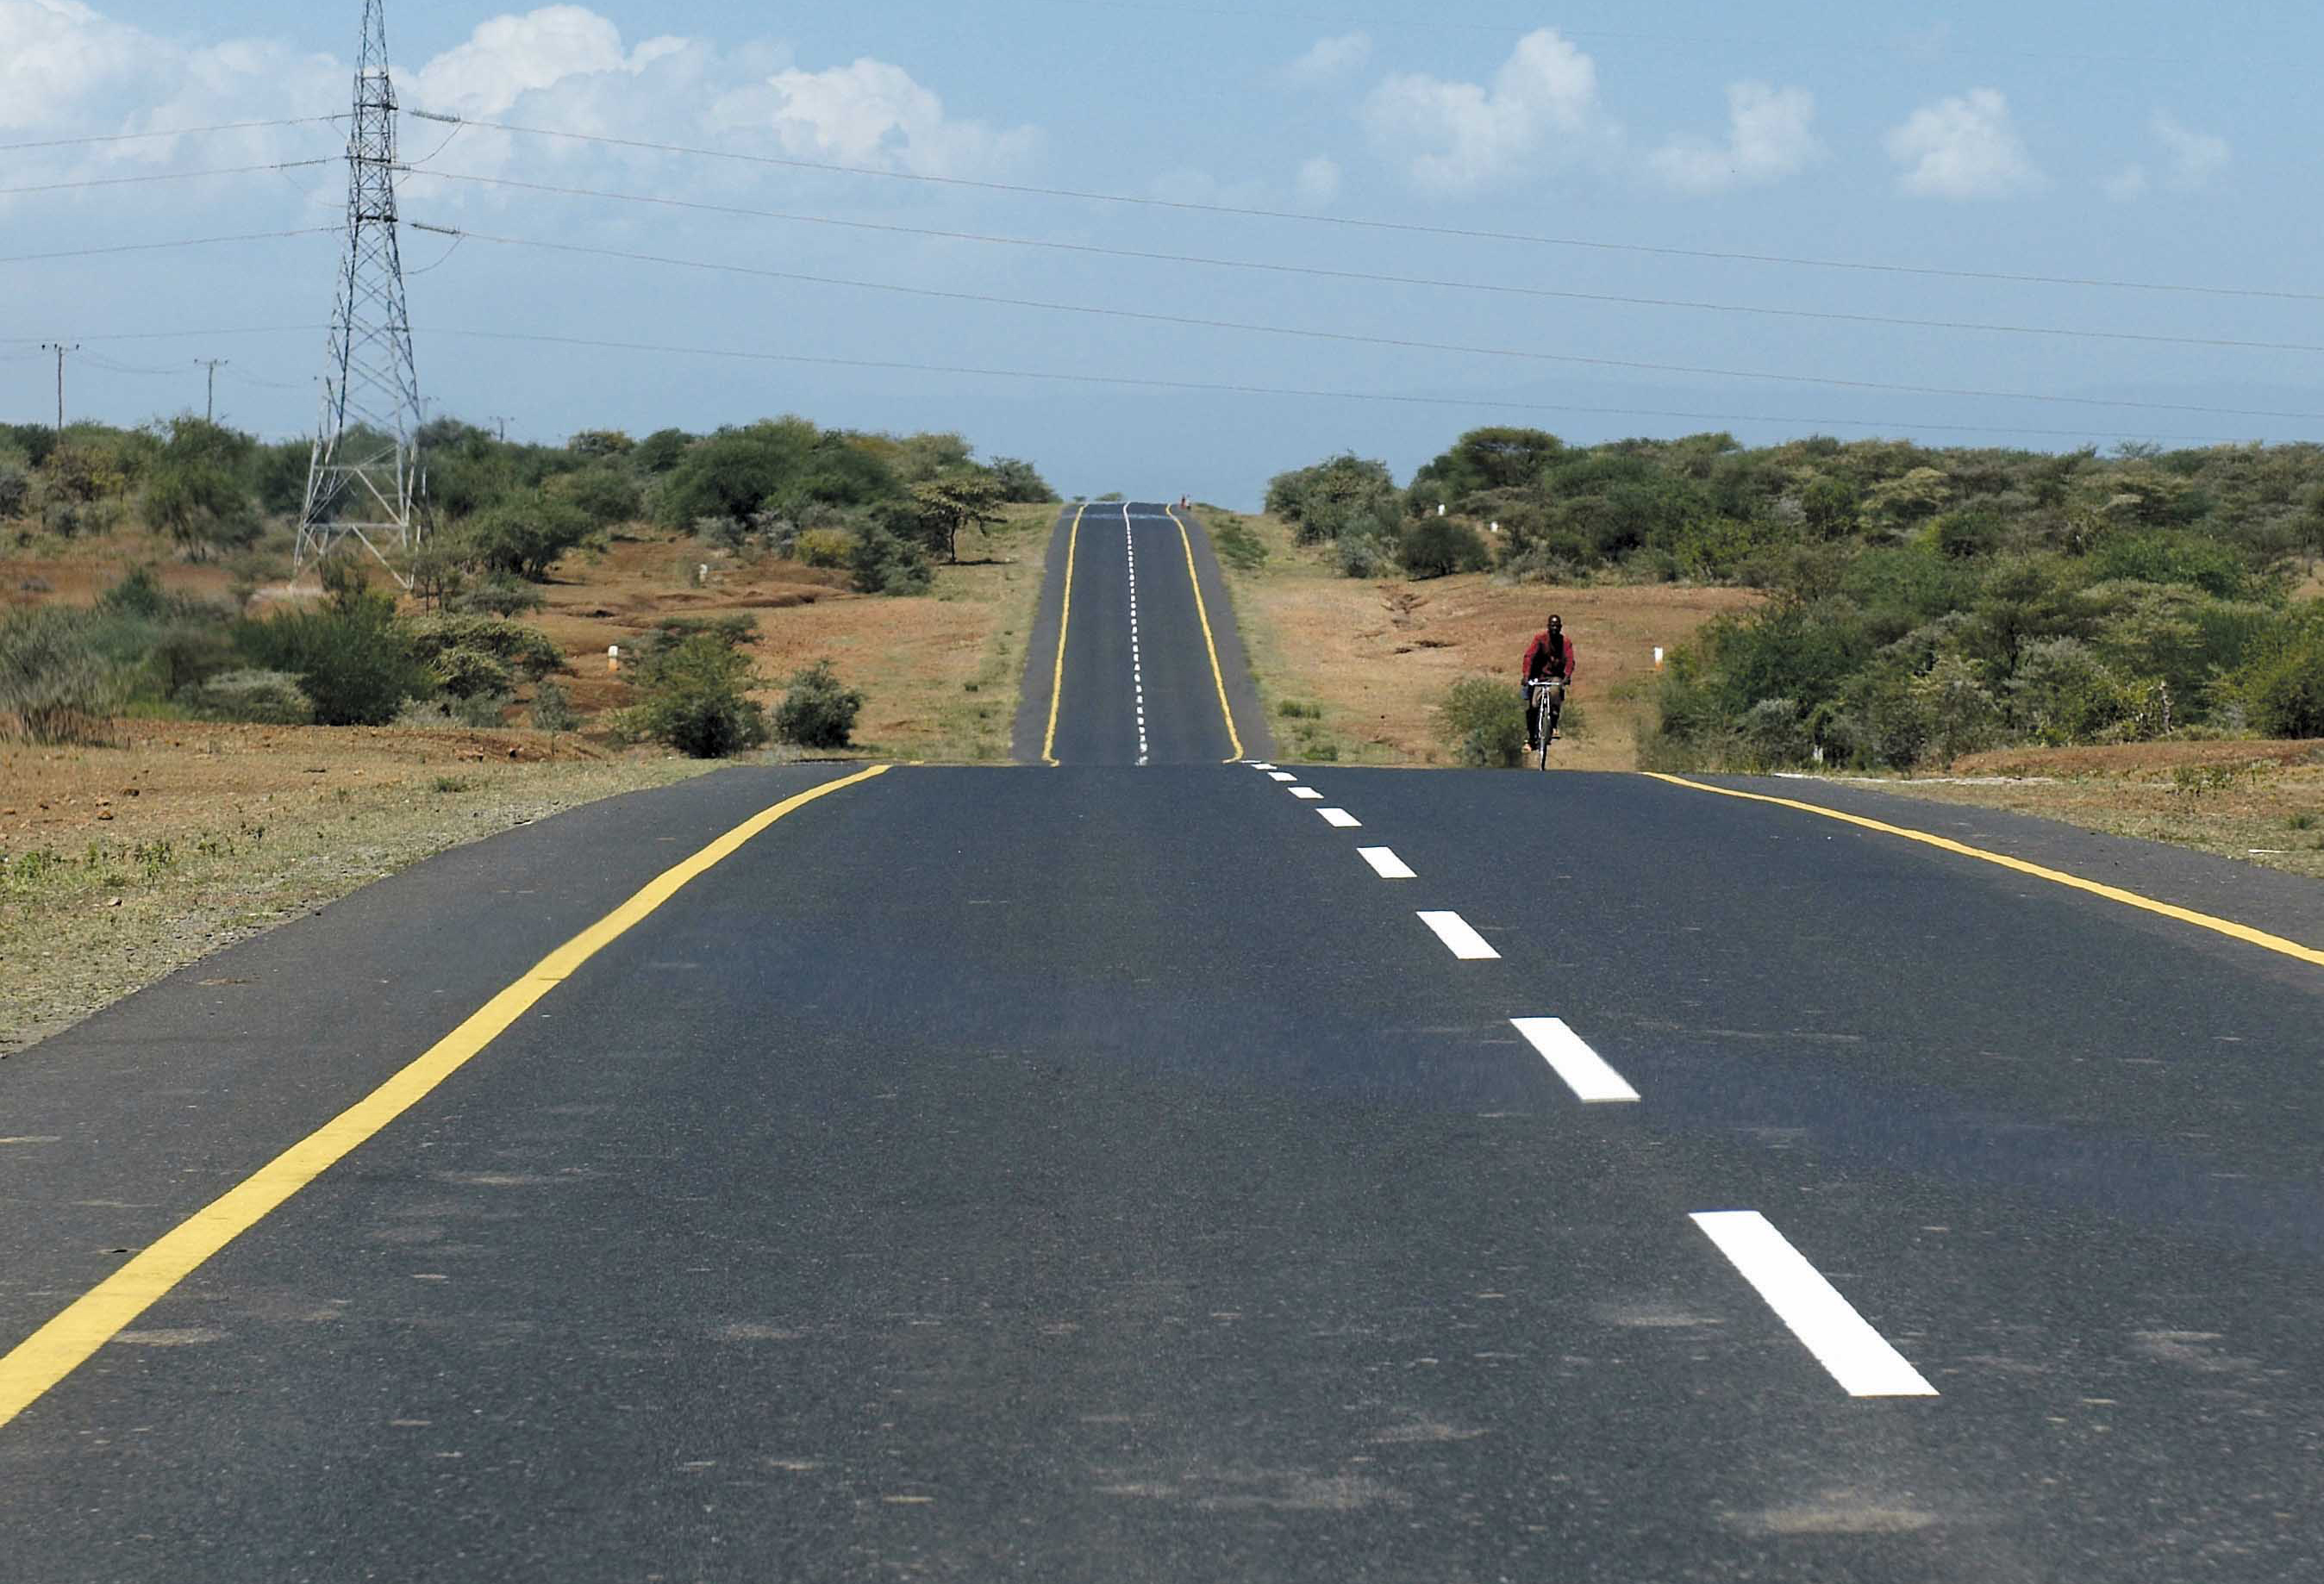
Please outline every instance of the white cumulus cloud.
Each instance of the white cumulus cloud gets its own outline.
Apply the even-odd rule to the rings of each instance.
[[[2150,190],[2151,180],[2144,164],[2133,163],[2107,180],[2101,186],[2107,197],[2117,202],[2132,201],[2144,196]]]
[[[1373,42],[1366,32],[1359,32],[1321,40],[1297,60],[1284,68],[1280,76],[1293,86],[1314,87],[1358,72],[1370,60]]]
[[[955,176],[995,171],[1019,166],[1039,150],[1042,135],[1031,126],[1003,130],[947,115],[941,97],[896,65],[864,57],[849,65],[815,72],[793,68],[775,74],[761,87],[730,97],[719,106],[719,119],[726,124],[770,128],[784,151],[797,156],[931,175]]]
[[[2224,137],[2195,132],[2167,113],[2157,113],[2152,123],[2153,133],[2163,146],[2167,158],[2167,180],[2172,188],[2184,191],[2194,191],[2209,186],[2231,161],[2231,146]]]
[[[2005,95],[1992,88],[1979,88],[1923,106],[1886,136],[1886,149],[1893,160],[1905,168],[1900,180],[1902,189],[1912,195],[1960,200],[2003,197],[2040,189],[2045,181],[2015,126]]]
[[[1338,195],[1342,188],[1342,174],[1339,166],[1328,158],[1319,156],[1305,160],[1299,168],[1296,180],[1296,192],[1301,202],[1310,207],[1320,207],[1330,204]]]
[[[579,5],[544,6],[523,15],[505,14],[480,23],[468,40],[424,64],[414,76],[410,97],[421,108],[488,118],[504,114],[528,93],[554,87],[571,79],[612,73],[638,74],[656,61],[687,47],[683,40],[666,38],[649,41],[632,51],[625,50],[619,27],[607,18]]]
[[[1712,192],[1736,187],[1767,183],[1794,176],[1827,153],[1812,129],[1815,108],[1812,94],[1801,87],[1775,88],[1762,82],[1734,83],[1729,89],[1729,130],[1724,145],[1690,137],[1675,137],[1652,156],[1652,169],[1668,184],[1685,192]]]
[[[1567,163],[1609,143],[1616,134],[1600,102],[1596,68],[1592,60],[1554,30],[1543,29],[1524,37],[1489,85],[1411,74],[1391,76],[1376,89],[1365,106],[1364,121],[1375,147],[1423,191],[1463,194],[1505,181],[1545,159]]]
[[[152,68],[166,51],[166,45],[136,29],[112,22],[78,0],[0,0],[0,127],[27,127],[52,122],[81,98],[104,87],[122,83]]]
[[[48,135],[144,134],[187,126],[260,119],[249,107],[255,102],[272,106],[263,116],[317,115],[346,102],[346,73],[326,57],[301,55],[286,43],[264,40],[232,40],[194,47],[178,44],[116,21],[79,0],[0,0],[0,130],[38,128]],[[94,177],[117,166],[160,168],[180,157],[180,140],[164,137],[31,154],[18,173],[29,180]],[[315,138],[284,128],[252,128],[214,137],[202,148],[217,162],[272,159],[315,148]]]

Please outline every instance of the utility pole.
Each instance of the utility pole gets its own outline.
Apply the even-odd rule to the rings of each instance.
[[[57,430],[60,437],[66,427],[65,410],[65,361],[68,355],[80,350],[79,344],[42,343],[42,350],[55,352],[57,363]]]
[[[508,426],[514,419],[510,416],[492,415],[489,420],[496,426],[499,443],[506,444],[508,436]]]
[[[230,364],[231,360],[212,360],[196,359],[196,364],[206,368],[208,372],[208,396],[206,403],[206,421],[215,423],[215,384],[217,369]]]
[[[384,35],[384,0],[365,0],[347,153],[350,177],[346,243],[327,355],[323,401],[294,558],[296,566],[327,554],[348,537],[358,540],[389,568],[386,546],[408,552],[418,542],[426,478],[419,457],[421,410],[401,253],[396,189],[397,108]]]

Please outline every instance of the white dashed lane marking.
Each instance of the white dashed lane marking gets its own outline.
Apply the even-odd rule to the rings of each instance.
[[[1130,649],[1132,662],[1135,712],[1139,741],[1139,764],[1145,765],[1150,757],[1150,752],[1142,685],[1142,659],[1139,643],[1134,537],[1129,507],[1125,504],[1123,510],[1128,571]]]
[[[1530,1043],[1580,1100],[1587,1103],[1635,1102],[1641,1099],[1637,1092],[1563,1021],[1554,1018],[1526,1018],[1510,1019],[1514,1027]]]
[[[1766,1219],[1757,1211],[1698,1212],[1691,1217],[1849,1395],[1857,1396],[1937,1396],[1937,1391],[1888,1343]]]
[[[1296,776],[1291,773],[1278,770],[1269,771],[1269,778],[1279,783],[1291,783],[1297,779]]]
[[[1456,958],[1466,961],[1497,960],[1500,954],[1454,911],[1422,911],[1417,916],[1440,939]]]
[[[1261,771],[1271,772],[1277,768],[1272,764],[1251,761],[1251,768]]]
[[[1319,809],[1317,812],[1327,823],[1336,828],[1346,829],[1360,828],[1360,822],[1343,809],[1333,807]]]
[[[1302,787],[1294,787],[1287,788],[1294,797],[1305,801],[1321,801],[1323,795],[1312,788]]]
[[[1385,847],[1359,848],[1359,853],[1380,878],[1387,879],[1408,879],[1416,878],[1416,874],[1391,849]]]

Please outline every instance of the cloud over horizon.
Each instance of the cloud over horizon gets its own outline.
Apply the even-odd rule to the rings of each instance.
[[[1463,195],[1507,182],[1543,164],[1567,165],[1614,145],[1620,133],[1601,108],[1595,62],[1554,29],[1541,29],[1522,38],[1489,85],[1410,73],[1391,75],[1376,88],[1364,106],[1363,122],[1374,148],[1418,190],[1435,195]]]
[[[1714,144],[1697,137],[1675,135],[1651,157],[1650,166],[1665,183],[1682,191],[1705,193],[1776,181],[1797,174],[1829,153],[1812,130],[1815,109],[1813,96],[1803,87],[1776,88],[1764,82],[1743,81],[1729,87],[1729,129],[1725,144]]]
[[[2014,124],[2006,97],[1997,89],[1978,88],[1920,107],[1907,121],[1889,132],[1883,143],[1892,160],[1906,168],[1899,180],[1900,189],[1909,195],[1958,200],[1997,198],[2037,190],[2047,184]]]

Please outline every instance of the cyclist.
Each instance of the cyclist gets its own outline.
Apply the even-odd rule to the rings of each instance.
[[[1561,614],[1550,614],[1545,630],[1534,638],[1525,655],[1521,695],[1524,703],[1529,752],[1540,751],[1533,696],[1536,683],[1552,679],[1570,686],[1575,672],[1575,649],[1572,639],[1564,634]],[[1550,725],[1554,735],[1554,715]]]

